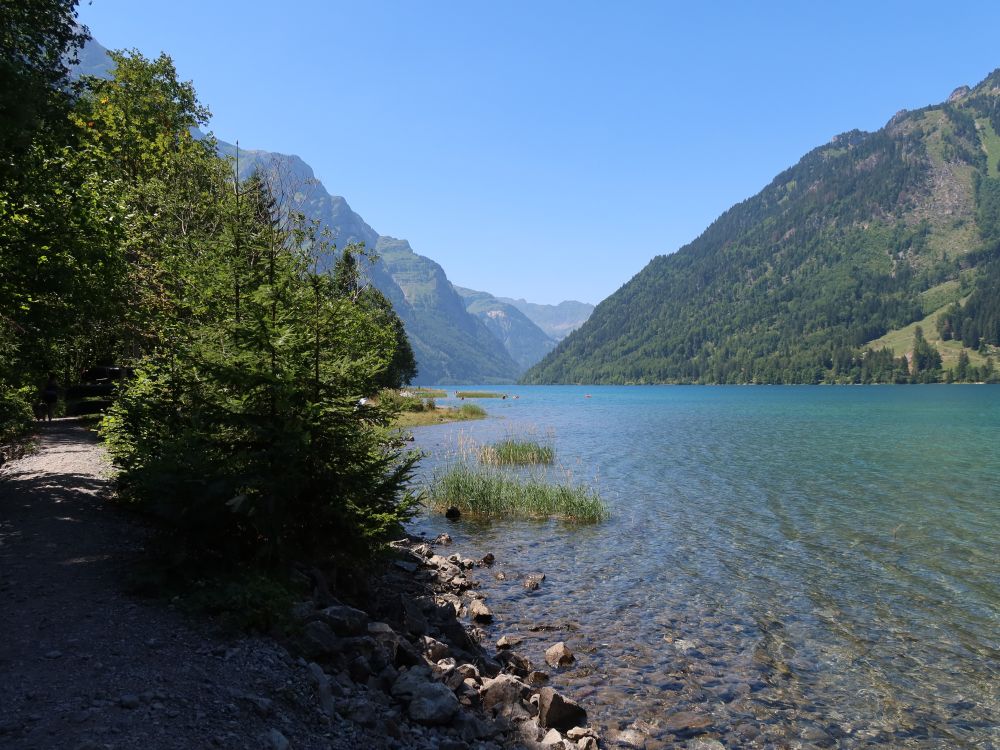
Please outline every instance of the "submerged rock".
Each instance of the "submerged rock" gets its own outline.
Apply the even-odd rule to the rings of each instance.
[[[470,616],[474,622],[487,623],[492,622],[493,618],[493,613],[485,603],[479,599],[475,599],[470,603],[468,608]]]

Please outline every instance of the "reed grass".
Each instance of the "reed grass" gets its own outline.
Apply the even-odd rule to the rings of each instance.
[[[456,398],[505,398],[505,394],[499,392],[481,391],[456,391]]]
[[[422,387],[408,387],[407,390],[411,392],[416,396],[423,398],[444,398],[448,396],[447,391],[442,389]]]
[[[437,475],[429,493],[429,503],[437,509],[458,508],[461,512],[476,516],[496,518],[541,518],[552,517],[576,522],[591,523],[603,521],[610,517],[608,508],[596,491],[586,486],[572,483],[555,483],[540,477],[522,477],[509,474],[499,468],[491,466],[476,466],[466,462],[458,462]]]
[[[481,463],[493,465],[510,465],[551,464],[554,460],[554,448],[550,445],[543,445],[535,441],[519,440],[511,438],[489,445],[483,446],[479,451],[479,459]]]
[[[401,411],[393,421],[392,426],[398,428],[405,428],[486,418],[487,413],[482,407],[472,404],[466,404],[459,407],[436,407],[432,406],[421,411]]]

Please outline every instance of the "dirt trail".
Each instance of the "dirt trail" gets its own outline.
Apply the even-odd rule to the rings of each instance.
[[[329,748],[380,747],[373,737],[359,737],[356,724],[333,724],[320,712],[307,670],[278,645],[265,639],[228,640],[159,602],[139,599],[125,593],[124,574],[141,551],[147,531],[133,518],[104,502],[110,466],[93,433],[69,418],[40,425],[38,452],[0,467],[0,747],[81,750],[153,748],[283,748]]]

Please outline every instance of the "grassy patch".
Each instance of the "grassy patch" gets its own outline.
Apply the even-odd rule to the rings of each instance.
[[[393,423],[394,427],[404,428],[486,418],[487,412],[481,407],[474,404],[464,404],[460,407],[436,407],[419,411],[402,411]]]
[[[447,391],[442,389],[419,387],[417,388],[408,388],[407,391],[420,398],[442,398],[447,397]]]
[[[947,306],[945,305],[931,313],[921,320],[887,333],[883,336],[868,343],[867,346],[873,349],[890,348],[897,357],[912,351],[916,326],[921,326],[926,340],[937,348],[942,358],[942,370],[952,370],[956,367],[960,353],[964,349],[972,365],[981,366],[987,361],[978,351],[963,346],[962,342],[953,340],[945,341],[941,339],[936,327],[937,319]],[[927,292],[933,292],[935,288]]]
[[[542,445],[537,442],[512,439],[507,439],[491,445],[483,446],[479,451],[479,459],[483,464],[504,465],[551,464],[554,459],[554,448],[550,445]]]
[[[456,398],[476,398],[480,399],[485,398],[506,398],[505,394],[499,392],[479,391],[456,391]]]
[[[540,477],[523,477],[511,475],[494,466],[475,466],[461,461],[445,470],[436,477],[429,493],[431,506],[441,510],[456,506],[461,512],[476,516],[494,518],[544,518],[553,517],[571,521],[592,523],[606,520],[610,515],[608,508],[596,491],[587,486],[570,483],[554,483]]]

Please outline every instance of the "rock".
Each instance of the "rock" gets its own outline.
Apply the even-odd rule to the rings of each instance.
[[[497,659],[504,666],[505,670],[514,674],[521,678],[526,678],[532,670],[531,662],[524,656],[513,651],[505,650],[499,653]]]
[[[588,736],[582,738],[577,741],[577,746],[578,750],[599,750],[598,739]]]
[[[612,738],[614,743],[614,747],[627,748],[630,750],[646,750],[646,737],[640,732],[634,729],[627,729],[612,733]]]
[[[433,549],[429,544],[423,543],[413,548],[413,552],[422,557],[427,558],[431,557],[434,554]]]
[[[685,746],[686,750],[726,750],[725,747],[719,740],[700,738],[687,741]]]
[[[682,738],[692,737],[706,732],[713,724],[713,720],[710,716],[690,711],[681,711],[670,716],[663,725],[664,729]]]
[[[340,636],[358,636],[367,634],[367,627],[369,620],[367,613],[345,605],[334,605],[325,608],[316,613],[317,618],[330,627],[333,632]]]
[[[289,741],[278,729],[272,728],[269,732],[267,736],[268,747],[272,750],[288,750],[289,746]]]
[[[471,679],[480,680],[480,671],[474,664],[461,664],[456,667],[456,671],[461,674],[462,677],[466,679]]]
[[[461,517],[461,513],[460,509],[454,506],[452,506],[446,509],[445,514],[446,518],[453,520]]]
[[[550,678],[548,674],[544,672],[535,670],[530,672],[527,676],[527,684],[534,686],[540,686],[548,683]]]
[[[532,578],[526,578],[522,585],[524,589],[528,591],[533,591],[537,590],[540,586],[540,582],[536,579]]]
[[[539,691],[538,712],[539,723],[546,728],[569,729],[575,726],[584,726],[587,722],[586,711],[574,701],[563,696],[550,687],[544,687]]]
[[[518,645],[522,642],[522,638],[506,636],[506,635],[500,638],[496,643],[496,649],[505,649],[512,648]]]
[[[404,614],[404,621],[407,631],[413,635],[425,635],[428,631],[428,622],[420,606],[410,598],[401,594],[401,602]]]
[[[494,574],[495,580],[500,581],[507,581],[507,576],[503,571],[499,571]]]
[[[574,727],[566,731],[566,736],[568,740],[577,741],[585,737],[592,737],[596,738],[597,736],[596,732],[592,729],[588,727]]]
[[[502,705],[519,704],[522,697],[527,691],[527,687],[512,675],[500,674],[495,678],[483,680],[483,687],[481,691],[482,704],[485,709],[489,709]]]
[[[140,705],[140,699],[138,695],[134,694],[123,694],[119,700],[119,704],[122,708],[129,709],[137,709]]]
[[[339,641],[329,626],[325,623],[317,620],[313,620],[305,625],[298,639],[298,647],[306,659],[314,659],[339,652]]]
[[[328,717],[333,718],[335,710],[331,686],[329,677],[322,669],[319,665],[314,662],[309,664],[308,668],[311,676],[316,686],[321,708]]]
[[[459,709],[460,704],[454,693],[446,686],[438,682],[425,682],[415,691],[408,708],[408,714],[412,720],[425,725],[432,726],[442,725],[448,723]]]
[[[469,613],[473,621],[483,623],[490,623],[493,619],[493,613],[485,604],[482,600],[476,599],[471,602],[469,606]]]
[[[58,659],[62,657],[62,652],[58,650],[51,650],[45,654],[45,658],[51,660]]]
[[[427,560],[430,565],[438,569],[442,577],[446,580],[450,580],[462,573],[458,566],[452,563],[446,558],[440,555],[434,555]]]
[[[493,553],[488,553],[479,561],[479,565],[487,567],[493,565],[495,561],[495,557]]]
[[[414,666],[407,670],[400,673],[390,690],[392,696],[397,698],[406,702],[410,701],[423,685],[431,680],[431,674],[430,669],[425,666]]]
[[[420,640],[421,645],[425,654],[433,661],[436,662],[449,656],[450,650],[447,645],[429,636],[423,636]]]
[[[448,533],[442,533],[437,536],[433,541],[434,545],[435,544],[447,545],[452,543],[452,539]]]
[[[555,729],[550,729],[541,740],[541,746],[549,748],[563,748],[563,738],[559,731]]]
[[[575,662],[575,657],[572,651],[566,646],[565,642],[558,642],[545,651],[545,660],[548,665],[553,668],[569,666]]]
[[[393,564],[398,568],[406,572],[411,573],[415,573],[418,569],[417,563],[410,561],[400,560],[396,560]]]

